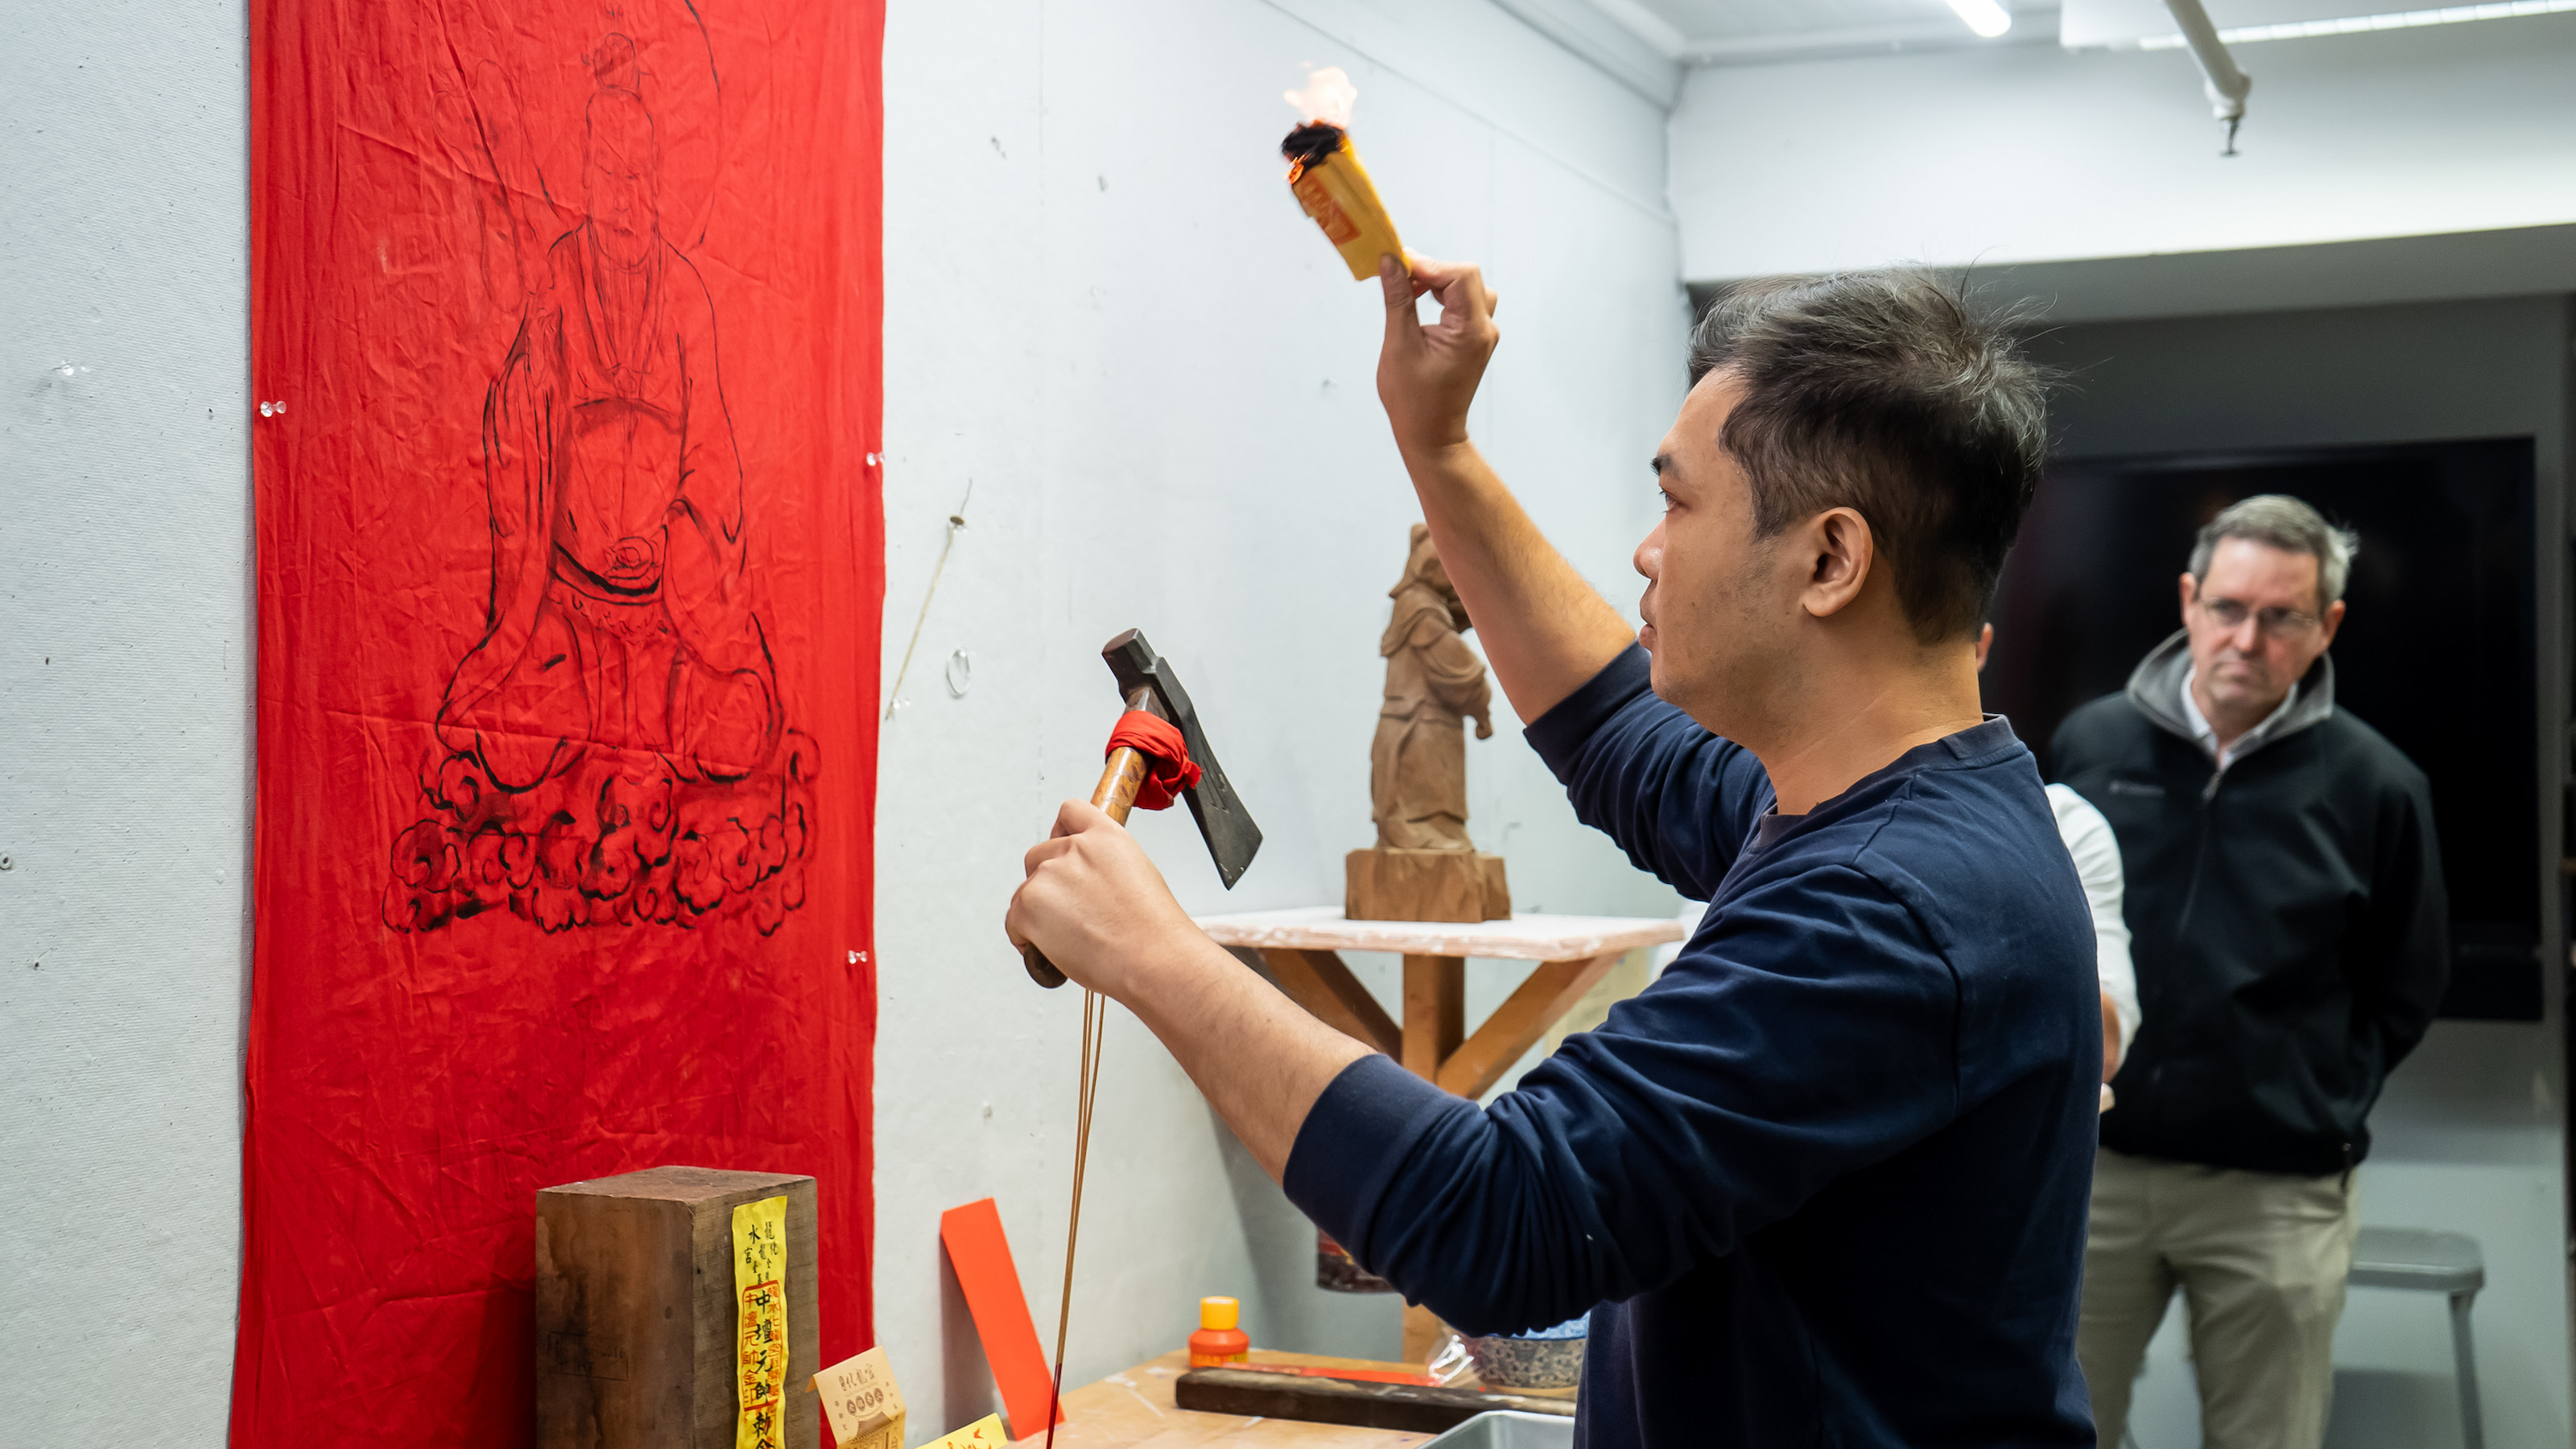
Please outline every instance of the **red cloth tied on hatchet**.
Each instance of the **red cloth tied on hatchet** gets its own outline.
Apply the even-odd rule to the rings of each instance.
[[[1184,791],[1200,783],[1203,768],[1190,758],[1182,730],[1172,723],[1142,711],[1130,710],[1120,717],[1104,749],[1104,758],[1121,747],[1134,748],[1152,763],[1135,799],[1135,806],[1151,810],[1167,809]]]
[[[1134,806],[1161,810],[1185,794],[1223,885],[1231,889],[1257,851],[1262,839],[1200,730],[1194,706],[1164,659],[1132,628],[1112,638],[1102,651],[1126,708],[1108,740],[1103,773],[1089,803],[1122,824]],[[1042,987],[1060,987],[1067,979],[1032,942],[1021,947],[1029,975]]]

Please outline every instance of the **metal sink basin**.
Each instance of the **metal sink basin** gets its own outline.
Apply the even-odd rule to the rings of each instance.
[[[1480,1413],[1427,1442],[1421,1449],[1569,1449],[1574,1439],[1575,1420],[1571,1417],[1502,1410]]]

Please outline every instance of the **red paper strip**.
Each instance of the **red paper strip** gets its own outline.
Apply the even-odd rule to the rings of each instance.
[[[257,548],[257,793],[243,1268],[230,1435],[234,1446],[524,1446],[533,1424],[533,1192],[667,1162],[812,1174],[819,1180],[820,1364],[870,1341],[873,776],[882,559],[878,486],[881,0],[479,0],[351,5],[254,0],[250,14],[253,450]]]
[[[941,1218],[941,1239],[968,1304],[991,1369],[1002,1395],[1013,1439],[1027,1438],[1045,1424],[1051,1395],[1051,1375],[993,1199],[989,1198],[946,1211]],[[1055,1422],[1064,1422],[1059,1405]]]

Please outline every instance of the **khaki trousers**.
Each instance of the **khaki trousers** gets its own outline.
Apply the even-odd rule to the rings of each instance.
[[[2343,1305],[2357,1229],[2356,1197],[2345,1174],[2314,1178],[2230,1170],[2128,1156],[2105,1149],[2097,1152],[2077,1352],[2090,1389],[2099,1443],[2106,1449],[2121,1445],[2139,1364],[2177,1286],[2185,1295],[2191,1355],[2200,1395],[2203,1449],[2319,1449],[2331,1394],[2331,1343]]]

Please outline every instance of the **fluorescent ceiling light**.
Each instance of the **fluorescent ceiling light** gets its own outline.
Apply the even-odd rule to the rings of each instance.
[[[2002,35],[2010,29],[2013,17],[1995,0],[1948,0],[1949,6],[1974,33],[1981,37],[1991,39]],[[2569,5],[2576,5],[2576,0],[2568,0]]]
[[[2219,39],[2228,44],[2328,36],[2571,12],[2576,12],[2576,0],[2511,0],[2507,3],[2488,3],[2251,26],[2219,30]],[[2181,49],[2187,42],[2178,32],[2141,37],[2136,44],[2142,50]]]

